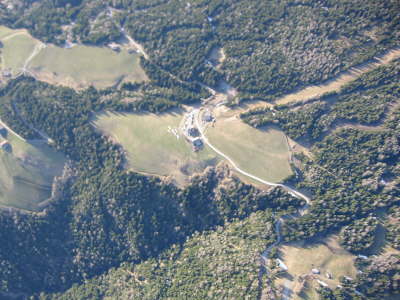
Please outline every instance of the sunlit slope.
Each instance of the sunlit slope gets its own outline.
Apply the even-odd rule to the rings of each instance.
[[[113,85],[121,81],[141,81],[146,80],[146,76],[139,64],[139,55],[135,53],[130,55],[127,50],[123,50],[117,53],[108,48],[91,47],[79,45],[69,49],[66,49],[53,46],[49,46],[42,50],[31,62],[30,67],[39,78],[46,81],[57,82],[66,85],[78,87],[78,88],[91,85],[101,88]]]
[[[214,146],[232,159],[239,168],[260,178],[272,182],[280,182],[292,174],[289,162],[289,151],[287,141],[284,133],[279,130],[272,128],[259,130],[249,126],[236,117],[224,118],[218,118],[215,124],[207,129],[206,134],[209,140]]]
[[[98,115],[93,124],[106,135],[111,137],[116,142],[121,144],[126,153],[127,159],[130,167],[135,171],[150,174],[167,176],[171,175],[180,183],[184,183],[187,178],[195,172],[200,172],[207,166],[215,164],[218,160],[217,156],[212,150],[207,147],[198,152],[194,152],[190,144],[179,131],[179,125],[183,117],[183,113],[179,111],[159,115],[151,114],[123,114],[105,113]]]

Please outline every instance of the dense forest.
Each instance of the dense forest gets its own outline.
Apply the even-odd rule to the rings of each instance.
[[[81,286],[75,286],[63,294],[41,295],[40,300],[59,299],[100,299],[106,297],[117,299],[180,299],[256,299],[259,293],[259,284],[258,271],[260,267],[259,262],[259,253],[264,250],[265,245],[273,242],[275,238],[272,225],[273,220],[270,212],[260,211],[241,221],[235,220],[226,224],[215,231],[192,235],[182,246],[175,245],[156,259],[152,259],[138,265],[124,264],[121,268],[110,270],[107,274],[89,281]]]

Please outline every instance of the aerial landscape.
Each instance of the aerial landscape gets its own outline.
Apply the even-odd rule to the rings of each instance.
[[[385,300],[400,299],[400,2],[396,0],[187,0],[0,0],[0,256],[0,299],[58,300],[85,299],[180,299]]]

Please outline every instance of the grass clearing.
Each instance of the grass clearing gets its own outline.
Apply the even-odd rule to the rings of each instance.
[[[20,34],[16,34],[9,38],[3,39],[3,48],[1,49],[2,55],[2,64],[3,68],[10,69],[13,76],[17,75],[21,70],[24,66],[25,62],[29,57],[34,50],[36,45],[38,45],[39,42],[34,39],[26,34],[22,33]]]
[[[42,208],[38,205],[49,198],[51,194],[51,188],[54,177],[61,175],[63,167],[65,163],[65,158],[62,154],[57,152],[41,141],[24,142],[8,131],[7,138],[12,148],[11,153],[0,149],[0,205],[19,208],[34,211],[38,211]]]
[[[0,39],[2,39],[16,32],[17,32],[17,31],[4,26],[0,26]]]
[[[260,129],[256,129],[244,123],[236,116],[239,112],[232,110],[226,110],[224,108],[216,110],[216,121],[214,125],[207,128],[206,134],[211,144],[227,155],[243,170],[268,181],[275,182],[280,182],[292,174],[289,159],[289,150],[286,138],[283,132],[274,128]]]
[[[33,38],[26,30],[13,30],[0,25],[0,40],[4,46],[0,49],[1,55],[1,69],[10,70],[13,76],[19,74],[22,68],[26,66],[28,70],[36,79],[54,84],[58,84],[71,87],[77,89],[85,88],[92,85],[98,88],[104,88],[116,85],[122,82],[139,82],[149,80],[140,65],[140,55],[134,52],[130,54],[127,49],[123,49],[119,52],[114,51],[106,47],[97,47],[78,45],[68,49],[59,47],[52,45],[47,45],[42,49],[37,47],[43,43]]]
[[[215,165],[219,160],[216,154],[206,146],[204,149],[198,152],[193,152],[191,145],[185,139],[178,129],[183,117],[183,111],[177,110],[177,111],[158,115],[152,114],[119,114],[108,112],[99,114],[93,121],[94,126],[121,145],[126,152],[128,166],[137,172],[141,173],[165,176],[171,175],[179,185],[184,185],[187,181],[189,176],[195,173],[203,171],[208,166]],[[171,130],[177,130],[178,138]]]
[[[326,283],[332,288],[336,287],[339,283],[339,278],[344,275],[355,279],[357,271],[354,265],[355,256],[341,247],[338,241],[338,236],[332,235],[325,239],[305,244],[304,242],[287,244],[280,247],[280,257],[288,268],[288,273],[286,276],[279,278],[276,282],[277,285],[281,285],[291,290],[292,299],[318,299],[315,288],[319,285],[316,280],[320,280]],[[312,274],[312,268],[318,269],[321,274]],[[329,279],[326,274],[329,272],[332,276],[332,279]],[[301,278],[305,279],[302,282]]]
[[[140,66],[140,57],[137,53],[130,54],[127,50],[123,50],[118,53],[108,48],[92,47],[79,45],[69,49],[61,48],[54,46],[49,46],[42,50],[31,62],[30,67],[34,73],[40,80],[59,83],[77,88],[82,88],[91,85],[101,88],[109,87],[123,81],[138,82],[147,80],[146,74]]]

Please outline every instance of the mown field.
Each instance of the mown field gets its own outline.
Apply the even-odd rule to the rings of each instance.
[[[26,61],[34,50],[36,45],[38,45],[39,42],[34,39],[24,32],[20,31],[9,32],[7,29],[1,31],[5,33],[1,38],[1,42],[3,45],[2,49],[0,49],[2,56],[1,54],[2,67],[10,70],[13,75],[16,75],[21,72],[21,68],[23,68]]]
[[[58,153],[42,142],[36,141],[29,143],[21,140],[9,132],[7,138],[12,147],[12,152],[7,152],[0,149],[0,205],[13,207],[36,211],[40,210],[38,204],[49,198],[51,194],[51,187],[54,177],[61,174],[65,162],[65,158],[62,154]]]
[[[316,241],[313,243],[303,243],[305,242],[287,244],[279,248],[280,257],[288,268],[288,275],[283,276],[276,281],[276,284],[283,286],[289,289],[293,299],[319,299],[315,289],[319,285],[316,280],[320,280],[328,284],[331,288],[335,288],[339,283],[340,276],[347,276],[352,278],[356,278],[356,269],[354,265],[355,256],[340,246],[336,235],[332,235],[322,240]],[[299,278],[306,275],[310,275],[314,277],[306,280],[303,288]],[[320,274],[312,274],[311,270],[315,268],[319,270]],[[327,278],[327,273],[332,275],[331,279]]]
[[[46,82],[68,86],[75,88],[84,88],[90,85],[100,88],[104,88],[112,86],[122,82],[135,82],[147,80],[147,77],[140,65],[140,55],[136,53],[130,53],[124,49],[119,52],[112,51],[111,49],[104,47],[94,47],[78,45],[68,49],[59,47],[52,45],[46,45],[46,47],[35,53],[35,46],[38,46],[40,42],[32,37],[23,30],[11,30],[5,27],[0,27],[0,40],[3,45],[1,49],[1,62],[2,69],[10,69],[14,76],[21,72],[21,68],[25,65],[30,72],[38,79]]]
[[[123,50],[118,53],[108,48],[91,47],[79,45],[69,49],[66,49],[53,46],[49,46],[42,50],[31,62],[30,67],[40,80],[58,83],[79,88],[85,87],[91,85],[101,88],[109,87],[121,81],[127,81],[132,82],[143,81],[147,79],[146,75],[139,65],[139,55],[135,53],[129,54],[127,50]]]
[[[172,130],[178,128],[183,116],[181,111],[177,111],[160,115],[150,114],[117,114],[109,112],[98,115],[92,123],[105,134],[109,136],[116,142],[122,145],[123,149],[126,151],[129,167],[138,172],[142,173],[166,176],[170,175],[180,184],[184,184],[187,180],[189,176],[196,172],[201,172],[207,166],[215,165],[219,159],[215,153],[207,147],[198,152],[193,152],[191,146],[179,132],[179,140]]]
[[[10,34],[15,32],[14,30],[4,26],[0,26],[0,39],[2,39],[7,36],[10,35]]]
[[[214,126],[208,127],[206,134],[209,140],[214,146],[227,155],[236,163],[238,167],[245,171],[268,181],[275,182],[280,182],[292,174],[289,162],[289,149],[285,135],[279,130],[273,128],[261,129],[256,129],[247,125],[236,116],[238,112],[234,111],[223,112],[221,108]]]

